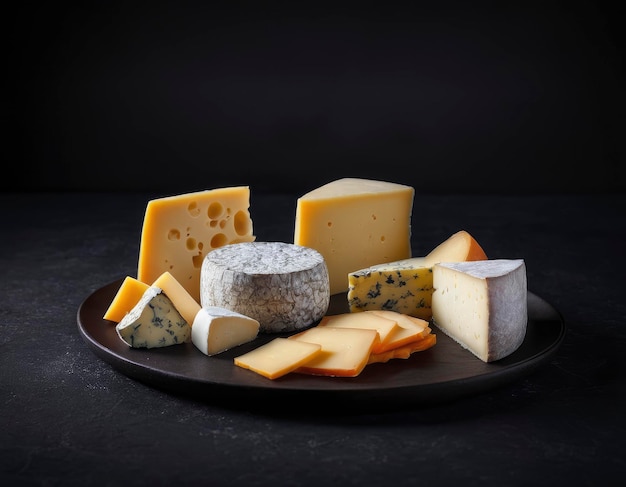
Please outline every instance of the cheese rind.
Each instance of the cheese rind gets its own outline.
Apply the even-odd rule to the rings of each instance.
[[[433,294],[433,323],[441,330],[484,362],[492,362],[503,358],[513,353],[522,343],[526,333],[528,317],[527,306],[527,284],[526,267],[523,259],[497,259],[471,262],[447,263],[436,264],[433,268],[433,281],[435,290]]]
[[[320,353],[322,348],[320,344],[316,344],[284,338],[278,337],[263,345],[234,359],[235,365],[255,372],[270,379],[276,379],[285,375],[293,371],[313,358]]]
[[[260,323],[260,332],[267,333],[287,332],[300,330],[320,320],[328,309],[330,299],[328,271],[323,256],[314,249],[281,242],[249,242],[228,245],[210,252],[205,258],[201,271],[201,305],[227,308],[255,319]]]
[[[215,189],[178,195],[156,199],[149,201],[146,208],[141,235],[137,279],[146,283],[152,283],[165,271],[169,271],[197,302],[200,302],[199,284],[200,278],[200,271],[204,257],[213,250],[231,243],[254,241],[253,226],[249,211],[249,186],[240,186]]]
[[[190,342],[191,328],[189,324],[178,312],[170,299],[157,286],[150,286],[141,297],[139,301],[116,326],[116,331],[119,337],[128,345],[133,348],[154,348],[163,347]]]
[[[198,312],[193,322],[191,333],[191,339],[194,345],[204,354],[210,356],[218,354],[237,346],[250,342],[258,336],[259,324],[257,320],[233,311],[218,307],[203,307]]]
[[[119,323],[124,317],[137,303],[148,288],[150,286],[130,276],[126,276],[109,306],[103,315],[103,319]]]
[[[328,266],[331,295],[348,290],[347,273],[373,265],[411,257],[411,221],[414,189],[409,186],[383,181],[355,178],[344,178],[333,181],[299,197],[297,201],[294,237],[294,243],[318,250],[323,256]]]

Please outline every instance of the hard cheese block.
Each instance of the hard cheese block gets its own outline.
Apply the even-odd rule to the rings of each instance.
[[[492,362],[503,358],[514,352],[523,342],[527,327],[527,280],[525,262],[521,259],[496,259],[483,261],[436,264],[433,268],[433,281],[435,290],[433,294],[433,322],[441,330],[484,362]]]
[[[148,202],[144,218],[141,236],[137,280],[150,284],[166,271],[170,272],[198,303],[200,301],[199,283],[201,267],[205,256],[215,249],[231,243],[254,241],[253,226],[249,211],[249,188],[244,186],[215,189],[155,199]]]
[[[194,345],[203,353],[209,356],[215,355],[253,340],[258,336],[259,328],[259,321],[231,310],[218,307],[203,307],[197,314],[193,323],[191,334],[191,339]]]
[[[266,333],[286,332],[300,330],[320,320],[328,309],[330,299],[328,271],[323,256],[314,249],[281,242],[249,242],[229,245],[215,250],[207,255],[201,269],[201,305],[227,308],[255,319],[260,323],[260,331]]]
[[[391,310],[426,320],[432,319],[432,305],[433,283],[432,266],[439,262],[452,262],[486,260],[487,256],[476,240],[464,229],[452,235],[436,247],[424,257],[417,257],[373,266],[348,273],[349,286],[347,296],[350,312],[373,310]]]
[[[328,267],[331,295],[348,290],[347,273],[373,265],[411,257],[411,220],[414,192],[413,187],[389,182],[355,178],[345,178],[331,182],[303,195],[297,200],[294,239],[295,244],[317,249],[323,256]]]
[[[130,311],[116,326],[116,330],[119,337],[132,348],[153,348],[164,347],[189,342],[191,337],[191,327],[176,309],[171,300],[165,295],[161,289],[155,286],[150,286],[141,297],[139,301]]]
[[[111,303],[103,315],[103,319],[119,323],[124,317],[137,303],[148,288],[150,286],[128,275],[123,281],[118,290]]]

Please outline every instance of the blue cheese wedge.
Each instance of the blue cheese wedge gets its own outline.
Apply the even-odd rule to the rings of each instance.
[[[191,338],[191,326],[181,315],[167,296],[163,293],[162,289],[156,286],[150,286],[144,293],[137,304],[128,312],[116,326],[117,335],[128,345],[133,348],[154,348],[170,346],[189,342]]]
[[[261,333],[272,333],[296,331],[307,327],[321,319],[328,309],[330,301],[330,289],[328,269],[322,254],[312,248],[281,242],[245,242],[226,245],[207,254],[202,264],[200,282],[201,307],[214,306],[228,309],[259,321]]]
[[[492,362],[506,357],[519,348],[525,337],[527,326],[527,280],[525,262],[520,259],[497,259],[471,262],[445,263],[436,264],[433,268],[433,280],[434,290],[432,304],[434,325],[484,362]]]
[[[433,287],[432,266],[427,266],[425,257],[417,257],[378,265],[348,273],[348,279],[349,286],[347,295],[349,310],[353,312],[375,310],[389,310],[426,320],[430,320],[432,316],[432,299]]]

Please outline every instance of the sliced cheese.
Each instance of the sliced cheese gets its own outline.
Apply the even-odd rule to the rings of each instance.
[[[191,334],[191,339],[194,345],[203,353],[209,356],[215,355],[253,340],[258,336],[259,328],[259,321],[231,310],[218,307],[203,307],[197,314],[193,323]]]
[[[318,250],[323,256],[328,267],[331,295],[348,290],[347,273],[373,265],[411,257],[411,221],[414,192],[412,187],[390,182],[356,178],[345,178],[330,182],[297,198],[294,243]]]
[[[133,348],[154,348],[163,347],[190,342],[191,328],[189,324],[176,309],[171,300],[165,295],[161,289],[155,286],[150,286],[144,293],[138,302],[116,326],[117,335],[128,345]]]
[[[387,342],[395,330],[399,328],[397,322],[393,319],[388,319],[384,317],[365,312],[367,313],[346,313],[334,315],[327,315],[323,317],[318,326],[324,326],[344,328],[353,328],[372,329],[378,332],[379,337],[374,346],[372,352],[377,353],[388,349]]]
[[[527,280],[525,262],[521,259],[497,259],[471,262],[445,263],[436,264],[433,269],[433,277],[435,290],[433,296],[433,322],[441,330],[484,362],[492,362],[503,358],[514,352],[523,342],[527,327]]]
[[[119,323],[124,317],[139,301],[141,297],[150,286],[132,277],[127,276],[123,281],[109,306],[103,315],[103,319]]]
[[[322,346],[318,344],[278,337],[263,345],[234,359],[235,365],[255,372],[270,379],[276,379],[285,375],[295,370],[321,353]]]
[[[147,205],[141,235],[137,279],[146,283],[154,282],[164,271],[169,271],[197,302],[200,302],[200,271],[205,256],[213,250],[232,243],[254,241],[253,226],[249,211],[249,188],[245,186],[213,189],[150,200]]]
[[[210,252],[205,258],[201,271],[201,306],[216,306],[232,310],[255,319],[260,323],[260,331],[266,333],[298,331],[307,327],[321,319],[328,309],[330,298],[328,271],[323,256],[314,249],[281,242],[250,242],[228,245]]]
[[[382,317],[395,320],[398,326],[390,335],[382,351],[385,351],[405,345],[420,339],[423,337],[423,333],[428,327],[428,322],[424,320],[408,316],[394,311],[386,310],[373,310],[365,313],[370,313]]]
[[[173,303],[179,312],[188,323],[193,324],[196,317],[201,308],[199,304],[170,272],[166,271],[154,281],[152,285],[161,288],[166,295]]]
[[[433,347],[437,341],[435,334],[430,333],[430,329],[428,329],[422,338],[405,345],[378,354],[372,353],[368,360],[368,364],[379,363],[385,363],[392,359],[408,359],[413,353],[426,350]]]
[[[316,356],[294,371],[298,373],[328,376],[353,377],[358,376],[366,365],[370,354],[378,337],[377,331],[370,329],[323,327],[316,326],[292,336],[288,339],[320,344],[322,348],[321,353]]]
[[[348,273],[349,286],[347,296],[350,312],[373,310],[389,310],[426,320],[432,319],[432,305],[433,283],[432,266],[439,262],[453,262],[486,260],[487,256],[476,240],[464,229],[452,235],[436,247],[424,257],[416,257],[372,266]]]

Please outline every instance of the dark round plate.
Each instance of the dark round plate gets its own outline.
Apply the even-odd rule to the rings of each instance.
[[[99,357],[124,374],[153,387],[229,405],[254,408],[287,406],[291,409],[314,402],[321,409],[327,407],[333,409],[347,406],[369,408],[415,405],[446,401],[482,392],[511,382],[530,373],[553,357],[565,336],[565,323],[560,313],[537,295],[528,292],[528,311],[529,319],[526,337],[519,349],[511,355],[496,362],[484,363],[433,326],[433,332],[437,334],[437,344],[427,351],[414,353],[409,359],[395,359],[386,363],[369,365],[356,378],[320,377],[291,373],[274,381],[234,365],[234,358],[272,339],[278,335],[260,335],[255,341],[211,357],[204,355],[191,343],[156,349],[131,349],[116,334],[115,323],[101,319],[121,284],[121,278],[97,290],[85,299],[77,313],[79,332],[92,351]],[[348,311],[345,293],[331,297],[329,314]]]

